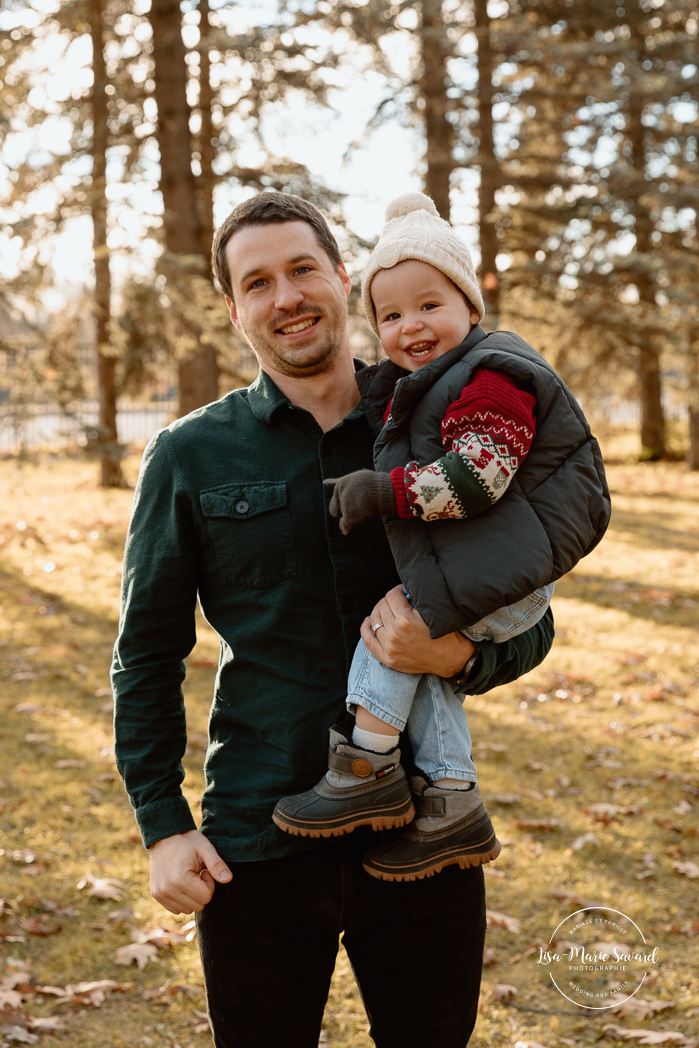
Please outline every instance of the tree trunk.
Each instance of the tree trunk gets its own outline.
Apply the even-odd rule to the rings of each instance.
[[[497,266],[498,242],[496,229],[493,221],[495,209],[495,194],[498,187],[499,166],[494,150],[493,127],[493,56],[490,18],[488,14],[488,0],[474,0],[475,31],[477,39],[478,97],[479,122],[478,126],[480,178],[479,199],[479,239],[481,254],[481,282],[490,330],[497,329],[499,322],[500,300],[500,284]]]
[[[93,128],[92,156],[93,164],[90,202],[93,225],[93,244],[95,275],[94,301],[96,324],[99,402],[99,452],[101,468],[101,486],[106,487],[125,487],[126,483],[120,463],[121,455],[117,432],[117,394],[115,376],[116,358],[110,354],[110,335],[109,328],[111,289],[109,256],[107,242],[106,156],[109,135],[107,81],[102,32],[103,19],[102,0],[90,0],[88,9],[93,51],[93,86],[91,100]]]
[[[422,52],[422,70],[418,81],[419,97],[423,105],[424,122],[426,141],[426,156],[425,191],[433,200],[441,217],[450,220],[450,175],[455,165],[453,159],[454,127],[447,117],[449,102],[447,91],[449,83],[447,63],[452,54],[452,49],[442,17],[442,0],[422,0],[421,24],[419,30]]]
[[[688,468],[693,471],[699,471],[699,407],[695,406],[690,406],[688,410],[689,434],[689,446],[686,458]]]
[[[163,196],[165,245],[167,253],[188,256],[192,259],[192,274],[202,271],[202,227],[197,200],[196,183],[191,164],[190,108],[187,101],[187,70],[179,0],[152,0],[150,19],[153,33],[154,95],[158,111],[157,137],[160,154],[160,188]],[[179,416],[184,415],[218,397],[218,371],[215,348],[200,341],[200,332],[182,317],[184,326],[197,341],[197,348],[178,363],[179,399]]]
[[[200,148],[201,174],[198,181],[199,212],[202,229],[202,248],[206,259],[210,257],[214,232],[213,199],[215,180],[213,165],[215,154],[212,109],[214,93],[211,85],[209,47],[207,43],[210,34],[209,11],[209,0],[199,0],[201,44],[200,61],[199,106],[201,115]]]
[[[665,452],[665,422],[662,404],[662,382],[659,350],[652,333],[640,335],[638,349],[638,368],[641,403],[641,459],[647,461],[659,460]],[[632,208],[635,220],[636,254],[648,257],[652,249],[653,222],[647,208],[640,199],[646,179],[645,134],[642,119],[645,99],[640,90],[632,88],[628,102],[629,138],[631,146],[631,162],[636,174],[633,204]],[[655,281],[645,269],[634,276],[641,304],[650,312],[657,310],[655,295]],[[639,65],[644,53],[644,43],[639,30],[636,41]]]

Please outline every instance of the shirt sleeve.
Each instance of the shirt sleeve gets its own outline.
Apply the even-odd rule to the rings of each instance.
[[[475,695],[482,694],[494,688],[514,681],[540,664],[551,649],[554,638],[554,622],[552,610],[549,606],[544,616],[527,631],[499,644],[489,640],[479,642],[480,655],[470,679],[455,684],[455,690],[460,693]]]
[[[501,498],[528,452],[536,431],[535,412],[536,398],[519,386],[511,376],[502,372],[480,369],[447,410],[441,429],[442,441],[446,454],[434,462],[422,467],[412,462],[391,472],[399,518],[410,519],[415,516],[427,521],[452,518],[468,518],[482,513]]]
[[[179,483],[179,473],[167,430],[158,433],[146,449],[134,498],[134,504],[126,541],[122,586],[119,634],[115,645],[111,676],[115,698],[115,756],[146,847],[160,839],[197,828],[181,790],[184,773],[181,761],[186,747],[186,723],[182,684],[185,677],[184,661],[196,642],[195,615],[197,592],[197,545],[189,502]]]

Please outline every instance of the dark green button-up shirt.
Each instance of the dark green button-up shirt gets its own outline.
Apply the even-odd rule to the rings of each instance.
[[[116,700],[115,727],[116,759],[146,844],[196,827],[181,790],[186,731],[182,686],[185,659],[194,646],[197,596],[206,619],[219,634],[221,650],[210,720],[201,829],[227,861],[269,859],[313,846],[314,842],[284,834],[270,820],[277,799],[312,787],[327,769],[327,729],[343,714],[347,673],[363,619],[382,596],[399,582],[381,520],[366,521],[345,538],[328,512],[329,493],[322,480],[372,466],[372,438],[361,404],[333,429],[324,434],[311,414],[294,406],[262,372],[253,384],[197,411],[156,434],[144,453],[125,550],[120,627],[112,671]],[[507,644],[483,644],[480,670],[467,689],[475,695],[528,671],[546,655],[553,637],[551,613],[536,626]]]

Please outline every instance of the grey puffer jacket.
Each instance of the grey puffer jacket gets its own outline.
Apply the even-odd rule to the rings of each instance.
[[[568,572],[601,541],[610,520],[611,504],[600,450],[578,403],[551,365],[519,336],[509,332],[486,333],[477,324],[461,345],[412,374],[386,360],[358,372],[357,381],[375,434],[374,463],[377,471],[386,472],[415,460],[422,467],[445,455],[440,428],[447,409],[480,368],[504,371],[523,383],[536,397],[537,430],[531,448],[502,498],[484,513],[468,519],[425,522],[421,520],[383,519],[399,574],[434,638],[465,628],[498,609],[513,604]],[[390,420],[383,425],[384,408],[393,394]]]

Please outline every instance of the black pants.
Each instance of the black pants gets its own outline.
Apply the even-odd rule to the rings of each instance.
[[[299,855],[260,862],[232,864],[233,882],[216,886],[212,900],[197,919],[204,974],[216,1048],[316,1048],[341,932],[371,1023],[371,1034],[378,1048],[462,1048],[467,1044],[476,1020],[485,931],[485,894],[482,867],[462,871],[453,865],[434,877],[410,883],[386,883],[373,878],[362,869],[361,856],[376,838],[370,831],[358,830],[351,835]]]

